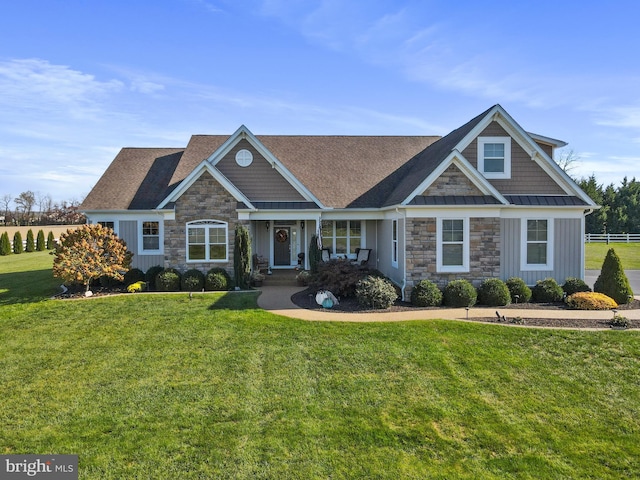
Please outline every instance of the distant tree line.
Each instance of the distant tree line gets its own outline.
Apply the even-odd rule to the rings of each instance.
[[[605,187],[597,182],[596,178],[592,174],[589,178],[578,181],[579,186],[601,207],[586,217],[585,233],[640,233],[640,183],[634,178],[629,181],[626,176],[620,186],[616,187],[612,184]]]
[[[0,200],[0,225],[26,226],[29,225],[54,225],[81,224],[86,223],[86,218],[79,210],[80,202],[76,200],[64,201],[58,203],[54,203],[50,195],[43,195],[30,191],[26,191],[14,198],[12,194],[4,194]]]

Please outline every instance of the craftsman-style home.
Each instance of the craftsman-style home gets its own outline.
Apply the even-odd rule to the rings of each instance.
[[[308,250],[313,234],[321,234],[321,241],[329,256],[355,259],[360,248],[368,251],[368,265],[381,271],[407,293],[416,282],[427,278],[443,286],[452,279],[465,278],[476,284],[488,277],[521,277],[529,284],[550,276],[561,282],[568,277],[584,278],[584,217],[598,207],[553,160],[554,149],[565,145],[563,141],[526,132],[499,104],[494,106],[445,136],[313,136],[255,135],[243,125],[230,136],[194,135],[185,148],[123,148],[80,206],[90,221],[112,226],[134,254],[133,265],[144,270],[154,265],[206,271],[216,265],[233,271],[234,228],[241,223],[249,229],[253,250],[274,269],[308,268]]]

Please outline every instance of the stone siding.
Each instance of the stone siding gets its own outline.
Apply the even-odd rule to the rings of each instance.
[[[425,196],[445,196],[449,195],[462,196],[468,195],[471,196],[483,194],[456,165],[450,165],[443,173],[423,194]]]
[[[470,249],[469,272],[461,273],[437,273],[436,242],[436,218],[407,219],[406,259],[407,265],[407,284],[406,297],[410,297],[411,290],[415,284],[422,280],[431,280],[443,289],[451,280],[466,279],[473,283],[477,287],[486,278],[500,277],[500,218],[470,218]]]
[[[173,267],[183,272],[190,269],[197,269],[205,273],[213,267],[222,267],[233,277],[233,254],[236,226],[241,223],[248,227],[248,222],[238,222],[236,210],[237,201],[208,173],[204,173],[175,203],[175,220],[165,222],[164,226],[165,242],[165,267]],[[186,262],[186,223],[199,220],[216,220],[228,222],[228,262]]]

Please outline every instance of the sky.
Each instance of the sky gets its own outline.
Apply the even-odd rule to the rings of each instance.
[[[0,18],[0,198],[28,191],[60,201],[82,201],[122,147],[185,147],[193,134],[232,134],[243,123],[255,134],[445,135],[498,102],[527,131],[569,142],[564,151],[577,159],[569,173],[578,179],[593,176],[605,187],[640,175],[640,1],[583,1],[350,0],[23,0],[4,4]]]

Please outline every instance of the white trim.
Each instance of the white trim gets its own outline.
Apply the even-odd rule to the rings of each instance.
[[[400,228],[398,218],[393,218],[391,226],[391,265],[394,269],[399,267],[399,244]],[[395,227],[395,240],[394,237],[394,225]],[[395,253],[395,259],[393,258]],[[395,244],[395,249],[393,248]]]
[[[490,136],[488,137],[477,137],[477,161],[478,169],[486,179],[511,179],[511,137],[504,137]],[[484,148],[485,144],[502,144],[504,147],[503,168],[503,172],[489,172],[485,171],[485,161]]]
[[[521,237],[520,241],[521,245],[520,256],[520,271],[551,271],[554,267],[554,219],[547,217],[523,217],[521,220]],[[531,220],[547,221],[547,237],[546,242],[547,264],[527,264],[527,248],[529,243],[527,236],[528,225],[526,224]]]
[[[139,256],[164,254],[164,223],[163,219],[156,216],[147,216],[137,218],[137,224],[136,228],[137,230],[138,244],[137,253]],[[144,239],[143,230],[145,222],[158,222],[158,236],[159,238],[158,242],[159,248],[151,250],[149,249],[144,249]]]
[[[224,263],[228,262],[229,256],[229,241],[228,222],[212,219],[203,219],[187,222],[185,225],[185,259],[186,263]],[[209,259],[209,247],[211,243],[209,240],[209,227],[213,227],[223,227],[225,232],[224,234],[225,238],[225,259]],[[205,228],[205,259],[189,259],[189,228]]]
[[[469,273],[470,251],[470,219],[467,217],[438,217],[436,221],[436,265],[437,273]],[[458,266],[453,266],[443,265],[443,220],[463,220],[463,240],[462,265]]]

